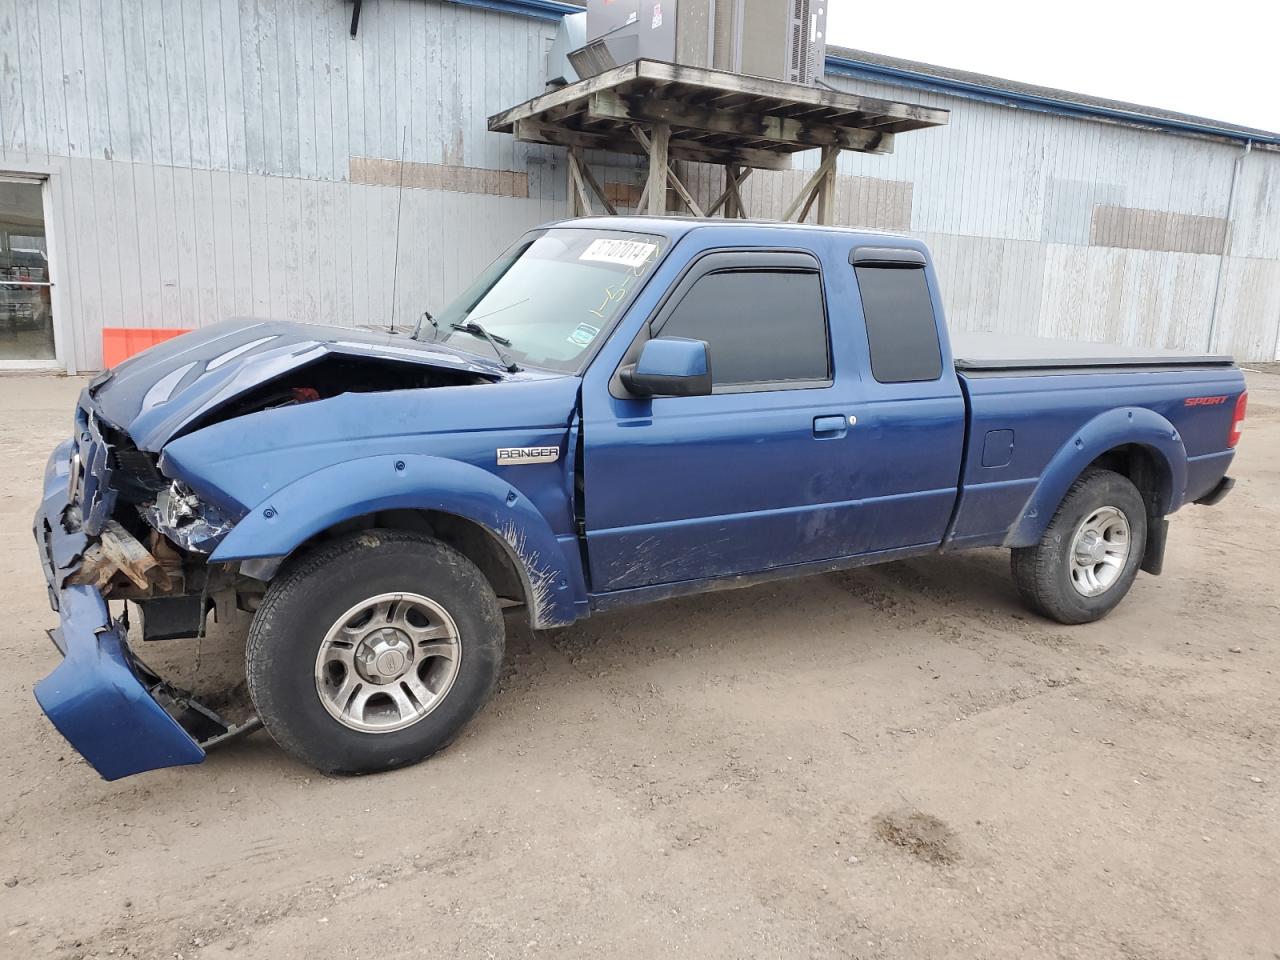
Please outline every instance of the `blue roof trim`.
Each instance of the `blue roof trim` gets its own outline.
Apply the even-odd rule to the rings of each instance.
[[[941,93],[1002,105],[1085,119],[1107,119],[1180,133],[1198,134],[1260,144],[1280,145],[1280,136],[1247,133],[1233,129],[1084,104],[1065,100],[1009,91],[1005,89],[834,56],[827,56],[826,67],[828,72],[872,81],[889,82],[895,85]]]
[[[584,8],[578,5],[557,0],[449,0],[460,5],[478,7],[508,13],[522,15],[539,19],[558,21],[563,15],[584,12]]]

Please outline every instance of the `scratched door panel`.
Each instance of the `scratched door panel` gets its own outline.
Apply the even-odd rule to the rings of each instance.
[[[824,416],[845,417],[835,386],[820,389],[615,402],[623,414],[615,418],[601,417],[588,423],[586,452],[588,549],[594,589],[608,590],[739,573],[840,555],[853,532],[855,504],[849,502],[850,476],[839,452],[840,439],[815,439],[813,421]]]

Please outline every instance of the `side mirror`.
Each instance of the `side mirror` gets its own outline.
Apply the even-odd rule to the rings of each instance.
[[[705,341],[668,337],[649,340],[645,343],[637,363],[624,365],[619,372],[619,378],[626,389],[634,396],[644,398],[655,396],[690,396],[709,395],[712,391],[711,365],[708,346]]]

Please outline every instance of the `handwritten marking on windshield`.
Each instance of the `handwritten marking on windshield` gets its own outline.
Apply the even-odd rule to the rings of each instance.
[[[605,298],[599,307],[591,310],[590,312],[603,320],[607,319],[604,311],[609,304],[622,299],[626,291],[626,280],[624,283],[615,288],[611,286],[605,288],[604,294]]]
[[[642,244],[649,248],[645,259],[629,269],[619,284],[615,285],[611,284],[606,286],[604,292],[604,299],[599,307],[588,311],[602,320],[608,320],[605,311],[610,305],[624,298],[630,285],[633,280],[642,276],[649,263],[656,259],[657,244]]]

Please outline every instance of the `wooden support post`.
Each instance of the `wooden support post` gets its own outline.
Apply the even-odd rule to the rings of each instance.
[[[817,186],[817,223],[825,225],[833,224],[835,220],[835,203],[837,180],[837,165],[840,148],[836,146],[824,146],[822,150],[822,165],[827,172]]]
[[[636,211],[638,215],[644,215],[647,210],[647,200],[649,188],[649,182],[647,176],[644,185],[642,189],[636,205]]]
[[[571,190],[571,215],[575,217],[580,216],[592,216],[593,212],[582,172],[582,162],[579,148],[570,147],[568,151],[568,161]]]
[[[576,163],[572,147],[566,151],[566,172],[568,211],[569,218],[575,218],[581,215],[578,194],[574,173]]]
[[[722,192],[708,209],[705,214],[709,217],[714,216],[723,206],[725,210],[724,217],[729,218],[739,217],[745,218],[746,214],[740,192],[740,186],[750,175],[753,168],[742,169],[739,164],[726,164],[726,186]]]
[[[796,220],[802,223],[806,221],[810,212],[819,196],[820,188],[816,188],[810,192],[806,201]]]
[[[731,181],[729,185],[733,196],[737,217],[741,219],[746,219],[748,215],[740,190],[741,186],[752,173],[752,168],[747,168],[739,177]]]
[[[729,162],[726,166],[725,207],[725,217],[730,218],[736,218],[740,217],[739,204],[734,189],[739,172],[739,164]]]
[[[782,220],[787,221],[792,219],[811,194],[815,192],[826,175],[834,169],[835,162],[839,151],[833,151],[824,156],[819,167],[805,184],[785,211]]]
[[[653,136],[651,141],[638,126],[633,128],[642,145],[646,146],[649,159],[648,181],[646,189],[648,194],[648,215],[665,216],[668,170],[668,152],[670,137],[670,127],[666,123],[653,124]]]
[[[669,180],[672,186],[693,215],[700,218],[706,216],[696,201],[680,179],[675,173],[674,170],[668,169],[668,174]]]
[[[616,216],[618,212],[615,205],[610,201],[605,192],[591,171],[589,166],[583,159],[579,157],[579,169],[582,176],[600,201],[609,215]]]
[[[650,215],[665,215],[666,182],[668,181],[695,217],[705,217],[705,215],[695,200],[667,161],[669,142],[669,127],[664,124],[656,124],[652,141],[639,126],[632,127],[634,135],[649,154],[649,179],[645,189],[649,193]],[[661,213],[654,213],[654,206],[660,204]],[[662,133],[662,149],[659,151],[660,129]],[[655,192],[662,198],[655,203]]]

